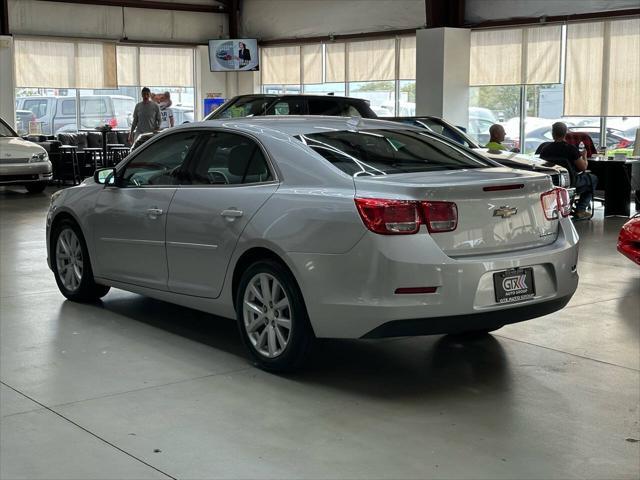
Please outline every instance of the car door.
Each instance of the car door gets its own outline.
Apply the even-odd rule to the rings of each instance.
[[[212,130],[203,141],[196,155],[190,163],[187,173],[191,185],[177,190],[170,207],[167,222],[167,254],[169,274],[169,289],[177,293],[214,298],[220,294],[229,262],[240,235],[255,213],[276,190],[278,186],[273,169],[269,165],[262,147],[252,138],[238,134]]]
[[[166,290],[168,277],[165,242],[166,221],[170,203],[182,179],[183,168],[192,151],[198,133],[194,131],[184,131],[165,136],[147,146],[131,159],[118,174],[115,186],[106,186],[98,195],[92,220],[96,253],[96,276],[156,289]]]

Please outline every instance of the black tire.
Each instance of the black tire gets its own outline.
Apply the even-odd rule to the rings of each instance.
[[[289,372],[297,370],[304,366],[309,357],[314,344],[315,336],[312,329],[301,292],[294,277],[283,265],[273,260],[261,260],[250,265],[243,273],[238,286],[235,302],[238,326],[242,340],[256,366],[262,369],[272,372]],[[288,313],[291,321],[287,344],[277,356],[271,358],[261,353],[257,347],[253,345],[245,325],[244,298],[252,280],[259,274],[267,274],[277,280],[289,301]],[[263,329],[267,329],[266,324]]]
[[[46,187],[47,186],[47,182],[37,182],[33,183],[29,183],[24,185],[29,194],[35,194],[42,193]]]
[[[55,279],[61,293],[70,300],[78,302],[94,302],[106,295],[109,291],[110,287],[95,283],[92,270],[88,251],[85,240],[79,227],[76,222],[70,219],[65,219],[55,224],[51,236],[51,264]],[[61,278],[58,269],[57,246],[60,235],[64,232],[70,229],[76,236],[80,245],[83,268],[81,278],[78,286],[74,289],[67,288]]]

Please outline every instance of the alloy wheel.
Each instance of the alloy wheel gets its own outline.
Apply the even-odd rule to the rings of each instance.
[[[77,290],[81,283],[84,269],[82,247],[79,239],[74,231],[70,228],[66,228],[60,232],[56,244],[56,265],[59,278],[66,289],[72,292]]]
[[[248,337],[255,350],[261,355],[268,358],[274,358],[282,354],[288,344],[291,337],[292,329],[291,308],[290,301],[280,282],[273,276],[267,273],[258,273],[250,280],[245,291],[242,305],[244,326]]]

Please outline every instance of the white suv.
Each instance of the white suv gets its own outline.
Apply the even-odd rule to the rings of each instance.
[[[30,193],[39,193],[43,191],[47,184],[52,178],[52,165],[45,149],[37,144],[22,139],[4,120],[0,118],[0,186],[7,185],[24,185]]]

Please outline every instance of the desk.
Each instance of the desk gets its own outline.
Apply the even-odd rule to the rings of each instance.
[[[588,159],[588,167],[591,172],[598,177],[598,189],[605,190],[605,195],[604,216],[630,216],[630,208],[632,184],[632,169],[640,168],[640,159],[637,157],[630,157],[624,160],[615,160],[613,157],[605,158],[599,156]]]

